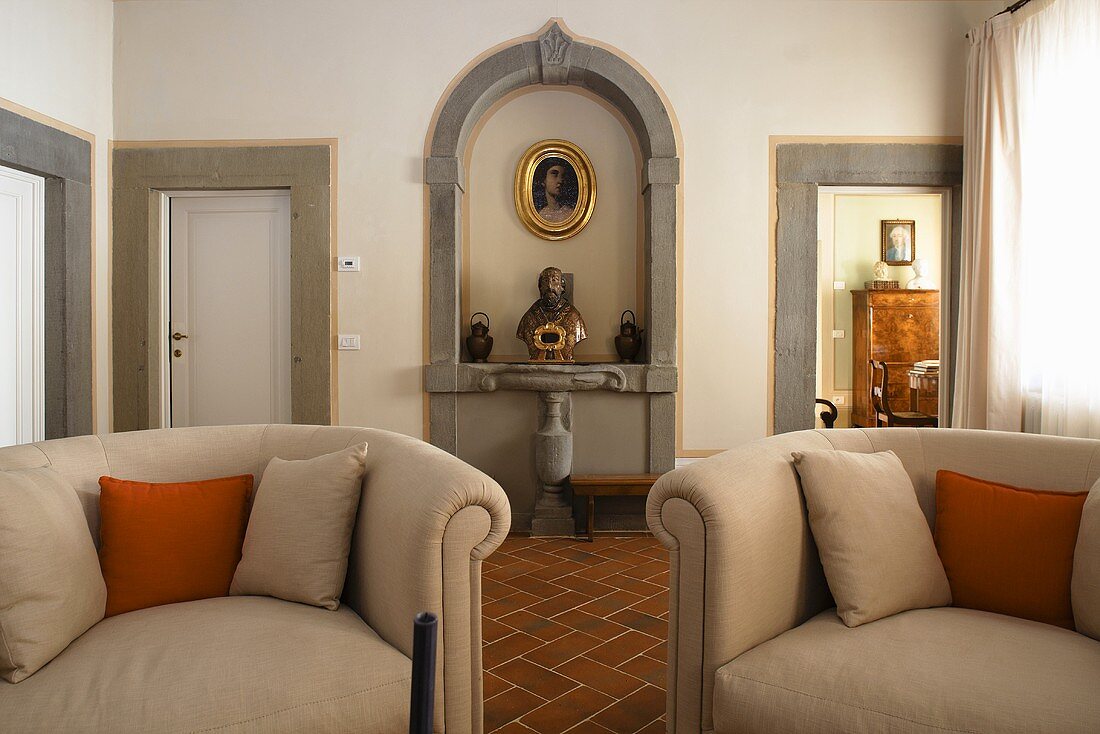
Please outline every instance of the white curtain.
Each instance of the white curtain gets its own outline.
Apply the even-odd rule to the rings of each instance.
[[[1100,96],[1100,0],[1035,0],[1014,14],[1003,13],[970,32],[966,102],[960,316],[952,426],[1034,432],[1100,438]]]

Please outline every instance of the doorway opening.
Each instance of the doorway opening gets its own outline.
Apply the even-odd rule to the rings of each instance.
[[[941,187],[859,186],[822,186],[818,188],[818,246],[816,395],[834,404],[838,413],[834,427],[871,427],[878,423],[871,396],[872,384],[880,382],[883,373],[872,368],[871,360],[887,364],[888,376],[884,399],[895,413],[916,412],[938,417],[945,412],[947,381],[939,381],[939,373],[949,374],[949,330],[941,327],[950,323],[950,289],[942,286],[951,282],[951,188]],[[823,426],[820,404],[815,409],[816,425]],[[947,423],[943,414],[938,425]]]
[[[45,178],[0,165],[0,446],[40,441],[45,438],[45,329],[44,306],[45,271]]]
[[[159,283],[164,280],[163,230],[169,227],[168,196],[162,192],[271,191],[289,192],[291,213],[290,317],[291,343],[291,417],[292,423],[326,425],[337,423],[338,390],[336,351],[335,200],[336,140],[242,142],[197,141],[167,145],[115,140],[112,156],[112,285],[111,290],[113,431],[139,430],[167,425],[163,414],[166,328],[164,293]]]
[[[160,300],[162,317],[158,339],[162,351],[161,413],[165,427],[291,422],[291,198],[289,190],[159,192],[162,197]]]

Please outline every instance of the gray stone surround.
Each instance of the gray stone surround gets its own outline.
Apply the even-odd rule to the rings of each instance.
[[[45,177],[44,280],[45,320],[44,369],[45,435],[47,439],[93,433],[93,307],[91,294],[92,272],[92,145],[88,141],[0,107],[0,165]]]
[[[540,426],[534,437],[539,447],[534,456],[542,491],[532,524],[535,533],[572,534],[572,519],[565,517],[557,479],[562,470],[563,452],[550,446],[570,444],[569,462],[572,458],[572,436],[568,418],[571,392],[596,390],[639,393],[647,398],[646,469],[651,472],[669,471],[674,467],[677,375],[677,190],[680,166],[673,122],[656,88],[624,58],[607,49],[579,41],[553,21],[537,39],[516,42],[481,60],[454,85],[441,109],[431,135],[430,154],[425,161],[425,181],[429,187],[429,363],[425,369],[425,388],[429,395],[430,441],[459,456],[460,446],[460,394],[514,390],[535,391],[539,396]],[[535,84],[581,86],[601,96],[621,111],[638,141],[642,157],[641,193],[644,217],[644,259],[646,351],[640,364],[548,366],[467,363],[464,358],[459,309],[459,291],[463,229],[461,216],[466,180],[462,163],[469,138],[480,118],[493,104],[515,90]],[[548,498],[555,500],[553,511],[540,513]],[[550,263],[531,263],[536,270]]]
[[[813,428],[812,410],[816,387],[818,187],[827,185],[926,186],[950,188],[952,205],[949,280],[942,291],[950,297],[948,353],[944,355],[948,397],[952,396],[954,375],[949,363],[957,340],[962,204],[963,151],[961,145],[931,144],[828,144],[796,143],[776,145],[777,228],[776,239],[774,417],[772,429],[777,433]],[[941,415],[950,415],[949,404],[941,409]]]
[[[275,146],[207,146],[162,148],[118,147],[113,152],[113,373],[114,427],[116,431],[139,430],[159,425],[159,387],[162,353],[157,336],[161,319],[159,294],[161,190],[290,189],[291,201],[291,403],[293,423],[324,424],[331,423],[332,386],[331,375],[332,355],[330,283],[332,268],[330,219],[332,148],[327,144]]]

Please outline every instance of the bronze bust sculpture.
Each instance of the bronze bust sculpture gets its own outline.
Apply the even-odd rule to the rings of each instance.
[[[516,337],[526,342],[531,362],[574,362],[573,351],[576,344],[587,338],[586,327],[580,313],[565,297],[561,270],[555,267],[547,267],[538,276],[539,299],[534,302],[521,319],[517,328]]]

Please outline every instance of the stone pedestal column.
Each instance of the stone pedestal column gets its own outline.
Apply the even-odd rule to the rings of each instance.
[[[569,392],[540,392],[539,397],[542,417],[541,424],[535,436],[535,463],[540,489],[532,520],[532,536],[572,536],[576,532],[571,506],[564,494],[564,483],[571,471],[573,451],[573,437],[563,418],[563,405],[570,399]]]

